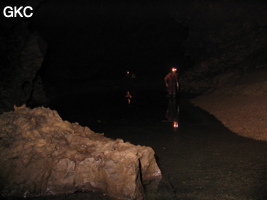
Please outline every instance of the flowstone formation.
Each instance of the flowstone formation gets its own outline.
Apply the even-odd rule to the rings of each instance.
[[[0,115],[0,188],[1,196],[21,196],[26,197],[38,195],[54,195],[79,191],[99,191],[116,198],[129,199],[143,199],[143,184],[161,178],[161,172],[156,162],[152,148],[143,146],[133,145],[120,139],[114,140],[107,138],[102,134],[94,132],[87,127],[83,127],[76,123],[71,123],[67,121],[63,121],[56,111],[42,107],[32,109],[24,107],[15,107],[15,111],[6,112]]]

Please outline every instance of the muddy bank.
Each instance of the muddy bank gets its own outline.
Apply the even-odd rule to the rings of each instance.
[[[267,98],[267,71],[265,71],[244,76],[229,83],[225,86],[191,100],[195,105],[207,111],[214,116],[220,121],[228,128],[239,135],[242,136],[258,140],[262,140],[267,141],[267,106],[266,102]]]

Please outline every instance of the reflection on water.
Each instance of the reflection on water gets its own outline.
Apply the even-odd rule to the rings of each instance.
[[[180,127],[179,126],[179,125],[178,121],[174,121],[173,123],[173,127],[176,128]]]
[[[166,113],[166,117],[169,122],[171,122],[174,128],[178,128],[179,126],[179,100],[178,100],[175,98],[169,98],[168,107]]]
[[[131,102],[132,96],[129,90],[126,92],[125,98],[126,96],[128,104],[132,103]]]

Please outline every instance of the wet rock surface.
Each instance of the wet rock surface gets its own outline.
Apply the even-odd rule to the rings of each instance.
[[[119,198],[138,199],[143,198],[143,184],[147,183],[153,180],[161,177],[161,172],[156,162],[152,148],[143,146],[133,145],[120,139],[113,140],[105,137],[101,134],[94,132],[87,127],[80,126],[78,123],[72,123],[62,120],[56,111],[41,107],[31,109],[24,107],[15,107],[15,111],[6,112],[0,116],[0,161],[1,193],[3,197],[13,196],[22,197],[55,195],[72,193],[76,191],[99,191],[113,197]]]

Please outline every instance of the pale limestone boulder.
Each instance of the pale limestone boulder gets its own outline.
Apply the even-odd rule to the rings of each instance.
[[[2,196],[17,196],[54,195],[79,191],[100,191],[113,197],[128,199],[143,199],[143,184],[161,178],[161,172],[156,162],[152,148],[143,146],[133,145],[120,139],[114,140],[107,138],[102,134],[96,133],[91,130],[87,127],[83,127],[76,123],[72,123],[62,120],[56,111],[41,107],[31,109],[24,107],[15,107],[15,111],[7,112],[0,116],[0,187]]]

